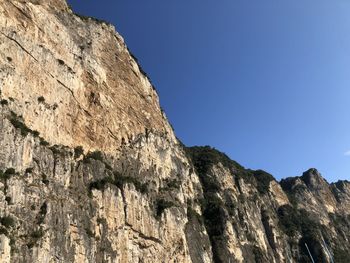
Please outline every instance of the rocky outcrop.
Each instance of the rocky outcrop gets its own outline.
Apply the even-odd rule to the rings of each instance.
[[[145,262],[191,262],[186,228],[199,229],[205,233],[205,229],[187,222],[187,203],[193,204],[192,208],[200,211],[195,200],[201,197],[200,185],[181,148],[158,135],[150,134],[140,136],[129,144],[121,147],[117,155],[110,155],[97,151],[83,155],[81,147],[73,149],[65,146],[49,145],[35,132],[28,128],[28,133],[22,135],[25,125],[20,117],[14,122],[8,105],[1,108],[0,129],[5,132],[0,135],[2,146],[1,171],[1,216],[2,250],[4,262],[136,262],[141,259]],[[211,251],[199,247],[195,251],[205,263],[211,261]]]
[[[349,257],[350,182],[328,184],[315,169],[307,171],[303,176],[278,182],[267,172],[247,170],[221,153],[209,147],[186,148],[178,140],[160,107],[156,91],[134,57],[130,53],[121,36],[107,23],[75,15],[63,0],[0,1],[0,146],[0,262],[262,262],[308,262],[307,244],[314,259],[323,262],[330,262],[332,256],[339,262],[345,262]]]
[[[345,181],[329,185],[316,169],[307,170],[301,177],[290,178],[283,180],[279,183],[269,174],[261,170],[255,171],[245,169],[225,155],[209,147],[195,147],[187,149],[190,160],[192,160],[203,187],[204,197],[201,207],[206,228],[212,244],[213,258],[215,262],[310,262],[310,256],[307,250],[307,245],[314,260],[318,262],[347,262],[350,257],[349,235],[350,217],[350,207],[348,201],[350,183]]]

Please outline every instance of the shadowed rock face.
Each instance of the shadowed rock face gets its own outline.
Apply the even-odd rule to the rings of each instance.
[[[305,172],[304,172],[301,178],[310,189],[320,189],[326,185],[327,185],[327,182],[325,180],[317,170],[318,169],[312,168]]]
[[[223,154],[209,147],[185,148],[176,138],[159,104],[157,93],[135,59],[129,52],[122,38],[111,25],[96,20],[75,16],[64,1],[10,1],[0,0],[0,146],[0,262],[236,262],[309,262],[305,244],[309,247],[316,262],[330,262],[329,250],[336,262],[348,262],[350,247],[350,183],[345,181],[329,185],[315,169],[311,169],[299,177],[285,179],[278,183],[268,172],[247,170]]]
[[[350,182],[340,182],[329,185],[316,169],[311,169],[305,172],[301,177],[287,178],[278,183],[273,177],[266,172],[247,170],[221,153],[209,147],[193,147],[186,150],[193,163],[203,188],[204,200],[201,205],[204,221],[212,246],[213,258],[215,262],[244,262],[309,262],[309,258],[305,244],[310,248],[313,258],[318,262],[330,262],[329,250],[336,262],[347,262],[350,255],[349,239],[350,221],[350,207],[348,202]]]

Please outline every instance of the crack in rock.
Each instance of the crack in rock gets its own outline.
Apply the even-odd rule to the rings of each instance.
[[[44,67],[40,64],[39,60],[32,55],[20,42],[15,39],[9,36],[2,32],[0,33],[10,40],[14,42],[28,55],[33,59],[34,59],[47,75],[51,76],[54,79],[63,87],[70,92],[73,98],[76,102],[78,107],[85,112],[88,116],[92,117],[92,116],[85,108],[81,106],[78,100],[75,96],[73,91],[66,85],[52,74],[50,72],[46,71]]]
[[[154,237],[148,236],[141,232],[133,228],[133,226],[127,222],[127,204],[125,196],[124,191],[123,189],[120,189],[122,197],[124,208],[124,214],[125,226],[126,226],[131,230],[139,235],[139,237],[143,238],[145,240],[151,241],[159,244],[162,245],[162,241],[159,239]]]

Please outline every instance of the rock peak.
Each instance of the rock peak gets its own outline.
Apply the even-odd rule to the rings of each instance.
[[[305,183],[307,186],[311,186],[311,187],[326,183],[327,183],[325,179],[324,179],[319,171],[315,168],[310,168],[309,170],[305,171],[301,177],[301,178]]]
[[[320,172],[315,168],[311,168],[309,169],[302,174],[304,175],[319,176],[321,176]]]

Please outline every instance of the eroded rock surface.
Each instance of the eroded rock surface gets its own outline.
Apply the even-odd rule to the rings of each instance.
[[[320,262],[330,262],[331,255],[339,262],[348,262],[350,247],[350,184],[346,181],[328,184],[314,168],[300,177],[287,179],[279,183],[267,172],[247,170],[214,149],[207,147],[186,148],[176,138],[172,129],[160,107],[157,94],[149,80],[127,48],[121,36],[107,23],[75,15],[63,0],[0,1],[0,146],[0,262],[194,262],[309,262],[305,244],[309,246],[313,257]]]

